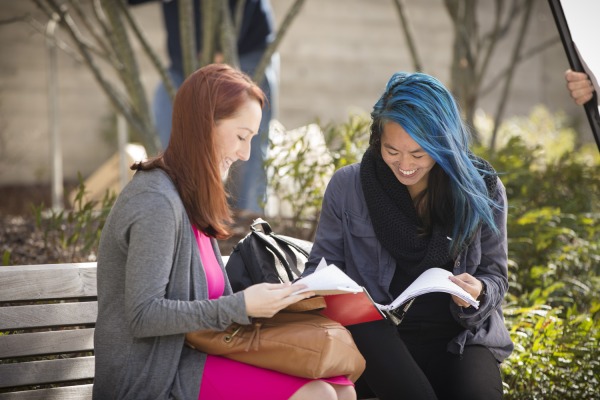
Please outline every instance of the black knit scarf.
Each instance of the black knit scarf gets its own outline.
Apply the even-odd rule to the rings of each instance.
[[[369,149],[364,155],[361,164],[360,172],[361,183],[374,230],[377,238],[382,245],[392,256],[407,275],[414,278],[425,270],[434,266],[441,267],[452,261],[449,250],[450,242],[448,237],[451,227],[434,226],[431,235],[424,235],[419,232],[421,223],[412,199],[406,187],[400,183],[389,167],[378,154]],[[472,154],[472,160],[476,168],[480,170],[486,184],[489,196],[494,198],[496,190],[496,175],[494,170],[488,162]]]
[[[360,175],[361,183],[374,230],[377,238],[381,244],[392,256],[405,273],[414,278],[425,270],[434,266],[442,266],[451,261],[448,234],[441,227],[435,226],[431,235],[424,235],[419,232],[419,227],[421,223],[411,197],[406,186],[400,183],[387,164],[370,149],[365,153],[361,162]]]

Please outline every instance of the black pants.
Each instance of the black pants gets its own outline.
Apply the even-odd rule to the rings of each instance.
[[[482,346],[466,346],[462,357],[447,352],[446,347],[452,336],[448,337],[448,329],[432,326],[404,326],[399,330],[386,321],[377,321],[348,327],[352,333],[358,347],[366,360],[366,370],[356,384],[357,391],[359,398],[376,397],[380,400],[404,399],[493,400],[502,398],[503,391],[499,365],[489,350]]]

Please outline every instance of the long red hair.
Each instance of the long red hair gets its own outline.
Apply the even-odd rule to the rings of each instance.
[[[220,162],[215,143],[215,133],[216,121],[233,117],[247,99],[256,99],[263,108],[266,101],[265,94],[247,75],[225,64],[211,64],[197,70],[186,79],[178,90],[173,105],[172,126],[169,144],[163,154],[144,162],[135,164],[131,168],[144,170],[159,168],[164,169],[174,182],[190,220],[196,227],[206,233],[219,239],[224,239],[230,236],[228,226],[232,221],[231,214],[219,167]]]

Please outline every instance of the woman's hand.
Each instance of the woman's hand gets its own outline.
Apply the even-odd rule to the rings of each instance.
[[[592,98],[594,90],[593,86],[586,73],[580,72],[576,72],[569,69],[565,73],[565,78],[567,82],[567,88],[569,89],[571,97],[572,97],[576,104],[581,105],[585,104]]]
[[[303,285],[295,285],[292,287],[290,283],[282,284],[261,283],[249,287],[243,291],[245,299],[247,314],[251,317],[271,317],[284,308],[301,300],[314,296],[315,292],[306,292],[296,295],[290,295],[306,287]]]
[[[463,274],[449,277],[450,280],[455,283],[469,293],[474,299],[478,299],[483,289],[483,283],[479,280],[471,275],[467,273],[461,273]],[[458,306],[465,307],[469,307],[470,304],[456,296],[452,295],[453,300]]]

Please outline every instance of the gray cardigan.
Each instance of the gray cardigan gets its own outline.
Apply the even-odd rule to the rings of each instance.
[[[207,284],[192,227],[177,191],[167,174],[158,170],[137,172],[118,198],[103,228],[98,255],[98,315],[95,333],[95,359],[96,367],[93,394],[94,399],[197,399],[206,355],[184,346],[184,333],[200,329],[224,329],[233,322],[248,324],[243,293],[231,294],[231,288],[226,278],[225,296],[215,300],[208,300]],[[212,239],[213,248],[225,273],[216,241]]]
[[[366,288],[377,303],[389,304],[394,299],[388,290],[397,264],[387,250],[383,248],[375,236],[360,182],[360,164],[357,163],[337,170],[326,189],[316,237],[304,274],[311,273],[322,258],[340,267],[355,281]],[[469,247],[459,255],[455,261],[453,274],[457,275],[466,271],[486,283],[487,294],[483,299],[478,310],[460,307],[450,300],[449,305],[452,315],[466,329],[449,343],[448,350],[456,354],[461,354],[465,345],[481,344],[489,348],[499,362],[505,359],[512,351],[513,345],[504,323],[501,304],[508,288],[507,269],[507,241],[506,232],[507,204],[505,188],[498,179],[498,192],[496,200],[504,208],[495,212],[495,220],[500,232],[499,238],[485,225],[477,231],[475,238]]]

